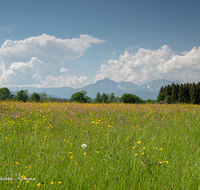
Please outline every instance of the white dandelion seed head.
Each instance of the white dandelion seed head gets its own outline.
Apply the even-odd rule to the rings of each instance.
[[[82,148],[86,148],[88,146],[86,144],[82,144],[81,146]]]

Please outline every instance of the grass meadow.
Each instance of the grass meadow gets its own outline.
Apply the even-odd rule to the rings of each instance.
[[[0,189],[56,189],[71,190],[75,189],[88,190],[103,189],[108,190],[123,189],[128,190],[133,189],[183,189],[194,190],[200,188],[200,106],[183,104],[173,105],[145,104],[90,104],[68,103],[44,103],[0,102]],[[87,144],[86,148],[81,147],[82,144]]]

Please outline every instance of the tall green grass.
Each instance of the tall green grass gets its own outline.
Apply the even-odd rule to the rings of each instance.
[[[0,102],[0,189],[88,189],[167,189],[200,189],[200,106],[180,104],[179,105],[123,104],[94,104],[60,103],[30,103],[8,102]],[[87,144],[86,148],[81,147],[82,144]],[[9,177],[14,179],[8,181]]]

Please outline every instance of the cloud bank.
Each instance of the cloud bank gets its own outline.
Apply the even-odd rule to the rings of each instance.
[[[103,79],[103,78],[107,77],[118,82],[121,81],[129,81],[137,84],[141,84],[147,82],[157,79],[161,79],[178,80],[181,82],[195,82],[200,81],[200,48],[195,47],[190,50],[192,51],[184,52],[180,55],[175,54],[167,45],[163,45],[160,49],[154,50],[145,49],[141,48],[135,53],[127,51],[123,54],[118,57],[120,58],[116,60],[114,59],[110,59],[107,64],[103,64],[98,72],[95,77],[95,80]]]
[[[8,87],[15,86],[56,87],[69,86],[74,88],[85,86],[88,82],[87,76],[70,76],[70,70],[63,64],[65,60],[77,59],[81,57],[86,49],[90,48],[93,44],[98,44],[106,41],[87,35],[81,35],[77,38],[67,39],[61,39],[54,36],[44,34],[40,36],[32,37],[18,41],[6,40],[0,48],[0,85]],[[196,82],[200,81],[200,48],[195,47],[190,50],[192,51],[183,52],[179,55],[172,51],[167,45],[163,45],[160,49],[154,50],[141,48],[136,52],[126,51],[116,59],[110,59],[106,64],[102,64],[99,71],[96,73],[95,80],[102,79],[106,77],[116,81],[129,81],[138,84],[142,84],[157,79],[179,80],[181,82]],[[116,53],[113,50],[112,54],[116,57]]]
[[[105,42],[105,40],[101,40],[88,35],[80,35],[79,38],[65,39],[56,38],[56,37],[45,34],[35,37],[31,37],[23,40],[15,41],[10,40],[6,40],[1,47],[0,52],[0,59],[1,63],[0,68],[0,84],[4,86],[31,86],[44,87],[63,86],[67,86],[80,87],[78,86],[87,82],[87,78],[82,76],[78,78],[77,76],[66,76],[68,69],[64,67],[58,69],[58,65],[63,65],[64,60],[77,59],[82,56],[84,51],[92,45],[90,44],[96,44]],[[63,72],[66,75],[62,75]]]

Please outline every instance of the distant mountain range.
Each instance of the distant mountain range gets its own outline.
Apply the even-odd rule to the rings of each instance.
[[[141,85],[137,85],[131,82],[126,82],[124,81],[120,82],[116,82],[107,78],[103,78],[105,79],[99,80],[93,84],[86,85],[85,87],[75,89],[70,87],[65,86],[63,87],[44,88],[28,87],[12,87],[8,89],[13,92],[27,89],[30,94],[34,92],[41,93],[45,91],[47,95],[52,97],[55,98],[61,98],[70,99],[72,94],[82,90],[84,90],[87,92],[87,96],[91,97],[92,99],[96,97],[97,92],[109,94],[113,92],[115,96],[117,96],[121,97],[124,93],[131,93],[136,95],[145,100],[150,99],[157,99],[158,93],[160,89],[163,86],[170,85],[173,83],[177,84],[175,83],[182,84],[178,81],[171,81],[164,79],[160,79],[154,80],[150,83],[148,83]]]

